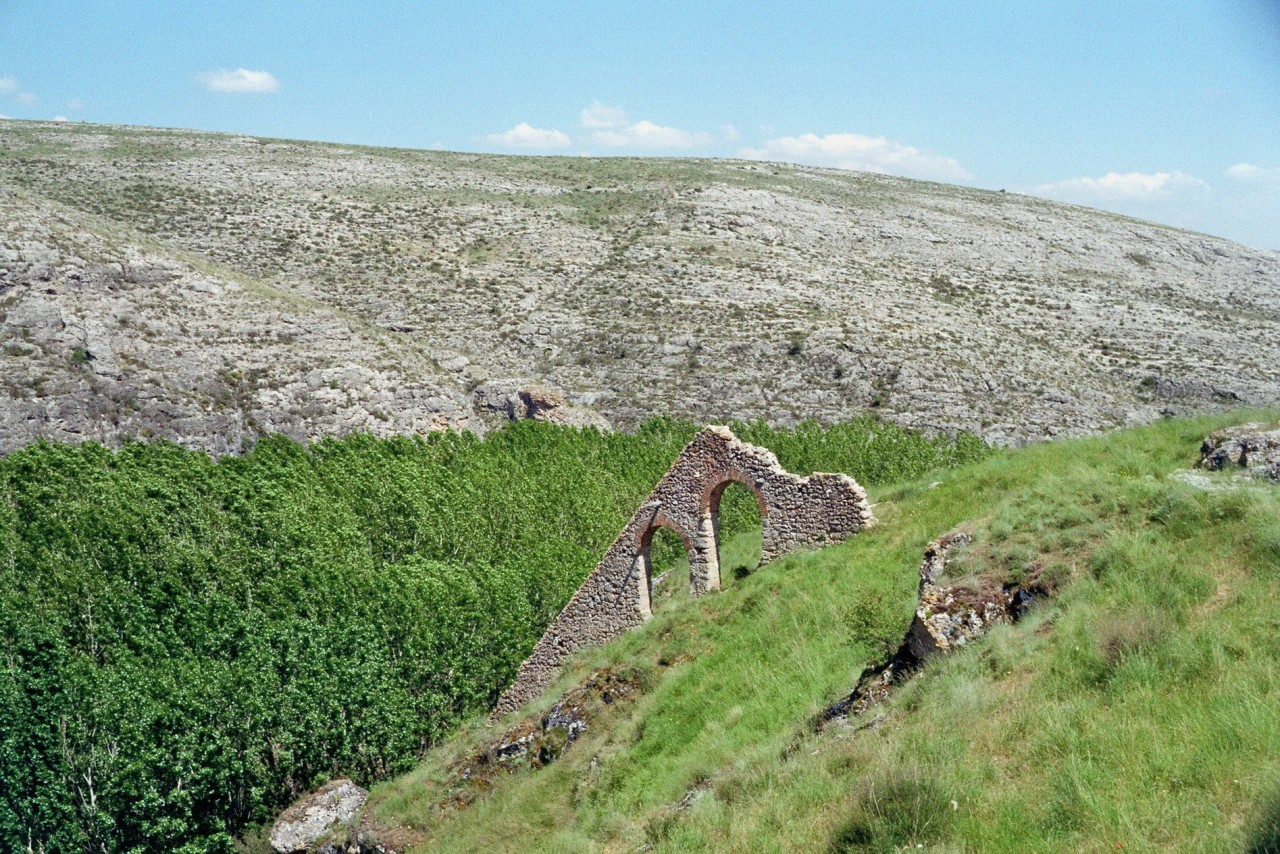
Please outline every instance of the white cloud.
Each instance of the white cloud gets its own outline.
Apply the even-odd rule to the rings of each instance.
[[[12,118],[8,116],[3,114],[0,114],[0,120],[4,120]]]
[[[1203,181],[1182,171],[1148,173],[1123,173],[1111,172],[1099,178],[1085,177],[1069,179],[1038,186],[1032,192],[1061,198],[1088,201],[1144,201],[1166,199],[1179,192],[1208,188]]]
[[[66,116],[58,114],[60,115],[55,115],[52,121],[57,122],[67,122],[70,120]]]
[[[885,138],[851,133],[835,133],[822,136],[810,133],[800,136],[782,137],[766,141],[761,148],[743,148],[737,153],[745,159],[780,160],[851,170],[948,180],[969,179],[971,175],[954,159],[930,154]]]
[[[0,77],[0,95],[11,95],[17,92],[19,88],[18,80],[11,76]]]
[[[722,138],[727,142],[733,143],[741,140],[741,134],[737,128],[732,124],[726,124],[721,127]]]
[[[568,135],[559,130],[537,128],[523,122],[502,133],[488,135],[483,139],[488,143],[499,146],[515,148],[562,148],[570,145],[571,141]]]
[[[610,130],[598,130],[592,133],[591,137],[594,142],[612,147],[651,148],[686,148],[706,145],[714,142],[714,137],[704,132],[688,132],[677,128],[662,126],[646,120],[643,120],[618,129]]]
[[[612,129],[624,127],[628,124],[628,116],[625,110],[603,104],[597,100],[580,112],[580,121],[582,126],[589,129]]]
[[[1025,189],[1030,193],[1110,211],[1144,220],[1226,237],[1261,248],[1280,249],[1277,239],[1280,232],[1280,183],[1269,185],[1261,181],[1268,169],[1253,170],[1250,164],[1235,164],[1246,168],[1231,168],[1210,182],[1190,174],[1173,170],[1148,173],[1109,173],[1101,177],[1076,178]]]
[[[1280,168],[1266,168],[1247,163],[1238,163],[1223,171],[1226,176],[1243,183],[1267,185],[1280,184]]]
[[[16,95],[17,100],[24,105],[32,105],[37,101],[37,97],[33,94],[29,92],[21,92]]]
[[[270,93],[278,91],[280,83],[271,73],[264,71],[253,71],[240,68],[233,70],[223,70],[203,72],[196,75],[197,81],[208,90],[217,92],[238,93]]]
[[[607,105],[595,100],[579,114],[582,127],[592,131],[590,138],[593,143],[616,148],[688,148],[711,144],[715,139],[711,134],[704,132],[689,132],[677,128],[663,126],[647,120],[643,120],[632,123],[627,112],[621,108]],[[738,132],[727,124],[724,128],[726,135]]]

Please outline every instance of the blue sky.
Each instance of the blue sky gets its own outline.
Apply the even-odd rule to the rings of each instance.
[[[764,158],[883,172],[1027,193],[1096,206],[1280,250],[1280,1],[1267,0],[980,3],[949,0],[760,4],[748,2],[557,3],[313,2],[149,2],[122,0],[0,0],[0,116],[226,130],[248,134],[421,148],[542,154],[626,154]]]

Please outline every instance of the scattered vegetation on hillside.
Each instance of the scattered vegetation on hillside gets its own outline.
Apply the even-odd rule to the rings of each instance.
[[[784,558],[706,598],[674,602],[645,627],[579,659],[542,703],[599,669],[637,673],[645,692],[605,711],[557,762],[537,770],[515,771],[465,809],[441,804],[451,785],[450,764],[493,731],[464,729],[412,774],[375,789],[373,813],[386,825],[412,829],[431,851],[812,851],[847,852],[1280,851],[1280,630],[1280,490],[1223,475],[1185,478],[1205,434],[1229,421],[1185,421],[1009,452],[939,477],[873,491],[882,524],[838,547]],[[883,661],[901,639],[914,607],[917,571],[926,542],[958,527],[975,534],[960,571],[999,574],[1014,582],[1033,572],[1063,581],[1052,602],[927,669],[876,711],[884,720],[815,730],[820,711],[849,690],[868,661]]]
[[[219,460],[169,444],[132,444],[115,453],[100,446],[38,444],[0,459],[0,849],[13,850],[132,852],[227,851],[234,837],[325,777],[348,774],[365,783],[405,769],[464,718],[487,710],[542,632],[697,427],[659,418],[632,434],[606,434],[525,422],[479,438],[457,433],[387,440],[356,436],[307,448],[278,437],[262,441],[245,457]],[[975,439],[931,440],[869,420],[828,427],[805,425],[791,433],[752,423],[737,426],[741,437],[774,448],[791,470],[843,470],[868,483],[896,480],[980,457],[987,449]],[[759,523],[749,494],[727,495],[721,518],[728,536]]]
[[[0,452],[16,449],[39,437],[106,442],[155,436],[217,452],[238,451],[266,433],[337,437],[358,430],[391,437],[437,426],[496,427],[507,395],[528,387],[552,387],[627,430],[658,414],[711,422],[758,417],[787,426],[809,417],[831,422],[873,408],[884,420],[928,430],[971,430],[998,444],[1087,433],[1213,407],[1280,404],[1280,367],[1272,356],[1280,333],[1280,255],[1214,238],[1021,195],[832,169],[718,159],[529,157],[383,149],[185,131],[0,120],[0,337],[17,345],[0,348]]]

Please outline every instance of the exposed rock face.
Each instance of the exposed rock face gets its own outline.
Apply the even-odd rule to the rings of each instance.
[[[1268,430],[1257,424],[1248,424],[1215,432],[1206,438],[1201,449],[1203,467],[1210,470],[1241,469],[1250,476],[1280,481],[1280,428]]]
[[[484,383],[473,392],[473,400],[478,411],[498,414],[512,421],[529,419],[578,427],[594,427],[601,430],[613,429],[606,418],[590,408],[572,405],[563,390],[532,385],[501,381]]]
[[[149,247],[113,244],[86,230],[56,238],[43,224],[50,210],[28,217],[0,197],[0,265],[14,285],[0,289],[0,454],[40,438],[70,441],[93,439],[114,443],[131,438],[163,438],[216,453],[239,453],[251,440],[276,431],[303,441],[359,431],[406,434],[481,425],[464,393],[428,359],[396,348],[389,334],[373,330],[335,309],[305,300],[288,300],[237,280],[227,269],[211,275],[190,262],[173,262]],[[4,241],[19,231],[18,250],[4,254]]]
[[[824,712],[818,720],[819,729],[833,721],[843,721],[859,715],[886,699],[900,681],[915,672],[928,660],[951,652],[983,636],[996,625],[1015,621],[1040,596],[1047,596],[1050,591],[1043,587],[995,584],[979,579],[975,586],[941,584],[950,550],[969,544],[972,539],[968,532],[956,531],[927,544],[920,570],[919,600],[914,618],[899,649],[889,663],[867,669],[853,691]]]
[[[970,543],[970,535],[964,532],[956,532],[928,545],[921,568],[920,600],[906,642],[907,651],[920,663],[935,655],[947,653],[986,633],[993,624],[1010,621],[1011,594],[1001,589],[987,590],[953,586],[942,586],[938,583],[945,569],[947,550]]]
[[[864,490],[847,475],[819,473],[803,478],[787,473],[769,450],[739,441],[726,427],[707,427],[688,444],[536,646],[495,708],[494,717],[513,711],[548,687],[566,658],[581,648],[602,644],[651,617],[652,571],[649,546],[658,527],[667,527],[683,539],[689,558],[691,592],[696,595],[720,588],[718,555],[719,505],[724,489],[732,482],[743,483],[758,497],[762,520],[762,560],[770,560],[788,552],[840,542],[874,522]]]
[[[355,818],[367,799],[368,793],[350,780],[340,779],[329,783],[299,800],[278,818],[270,833],[270,844],[278,854],[300,854],[314,850],[336,832],[344,830]]]
[[[540,388],[522,390],[518,394],[518,399],[524,410],[524,417],[541,421],[579,427],[590,426],[605,430],[609,429],[609,423],[604,417],[588,409],[568,405],[564,393],[559,390]]]
[[[557,760],[593,723],[608,707],[628,700],[640,690],[640,682],[635,673],[606,670],[597,671],[581,683],[563,694],[548,712],[539,718],[518,724],[487,745],[483,753],[467,758],[454,768],[453,792],[449,800],[457,805],[467,804],[476,790],[485,788],[494,775],[513,771],[521,767],[543,767]]]
[[[780,425],[874,412],[905,426],[944,431],[967,429],[999,443],[1075,434],[1227,405],[1280,403],[1280,364],[1272,357],[1280,332],[1280,254],[1089,210],[1026,197],[859,173],[738,161],[526,158],[370,149],[180,131],[0,121],[0,454],[40,437],[68,440],[157,436],[220,453],[237,451],[269,431],[307,440],[358,431],[394,436],[450,427],[482,430],[518,416],[507,395],[538,388],[563,390],[565,404],[535,411],[574,423],[595,423],[589,409],[624,430],[658,413],[712,424],[759,417]],[[506,384],[497,402],[480,389]]]

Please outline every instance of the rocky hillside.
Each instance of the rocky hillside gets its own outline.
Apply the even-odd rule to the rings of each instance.
[[[358,431],[405,433],[450,426],[477,429],[527,415],[629,426],[656,412],[710,421],[757,417],[784,424],[805,418],[838,419],[872,409],[901,424],[936,430],[969,429],[1000,442],[1076,433],[1229,403],[1280,403],[1280,254],[1096,211],[1021,196],[865,174],[741,161],[531,158],[381,149],[153,129],[0,120],[0,453],[34,440],[160,436],[217,452],[236,451],[265,431],[306,439]]]

